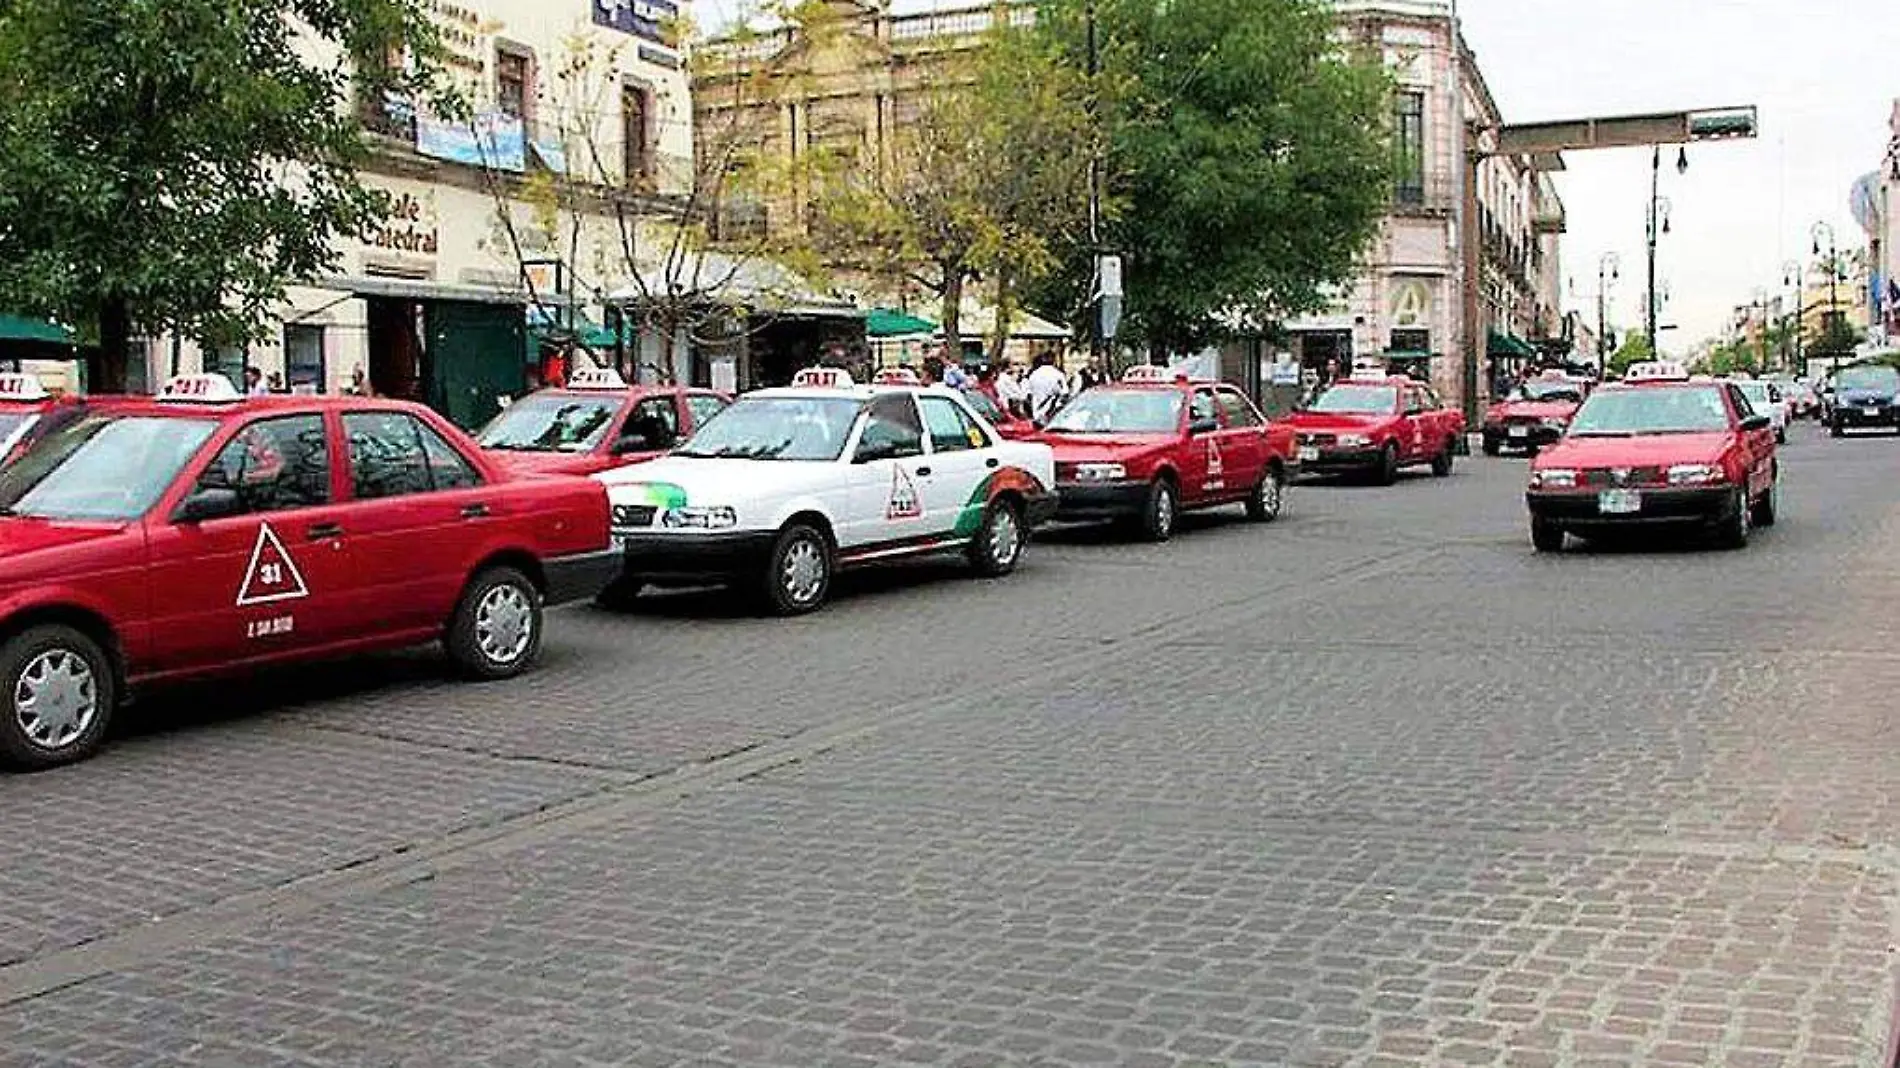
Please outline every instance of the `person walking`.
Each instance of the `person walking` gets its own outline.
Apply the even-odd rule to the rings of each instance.
[[[1057,365],[1053,353],[1043,353],[1036,358],[1037,367],[1028,377],[1027,389],[1032,419],[1039,427],[1047,424],[1060,408],[1067,389],[1067,379]]]

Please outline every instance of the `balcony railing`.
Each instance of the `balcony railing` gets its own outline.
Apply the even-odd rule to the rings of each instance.
[[[1455,205],[1451,177],[1448,173],[1427,171],[1421,174],[1400,178],[1394,186],[1392,210],[1395,215],[1441,215],[1450,213]]]

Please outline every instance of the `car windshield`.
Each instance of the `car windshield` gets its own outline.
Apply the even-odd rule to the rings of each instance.
[[[1057,432],[1079,434],[1169,434],[1178,431],[1184,398],[1179,390],[1097,388],[1079,395],[1059,412],[1049,423],[1047,429]]]
[[[147,512],[218,425],[211,419],[101,415],[90,416],[37,441],[20,459],[0,473],[0,513],[61,520],[130,520]]]
[[[1399,394],[1395,387],[1382,385],[1344,384],[1327,389],[1310,406],[1311,411],[1325,413],[1389,413],[1396,409]]]
[[[1515,399],[1524,401],[1541,402],[1563,402],[1580,403],[1583,399],[1582,391],[1576,384],[1566,381],[1532,381],[1524,383],[1516,392]]]
[[[1849,390],[1867,390],[1893,392],[1900,392],[1900,370],[1884,365],[1870,365],[1846,368],[1840,371],[1835,378],[1836,389]]]
[[[833,461],[839,458],[864,402],[857,397],[743,397],[706,423],[674,456],[791,461]]]
[[[10,450],[23,433],[31,428],[40,417],[38,412],[0,412],[0,452]]]
[[[1701,433],[1725,430],[1730,426],[1728,412],[1718,387],[1685,385],[1681,386],[1648,386],[1602,391],[1595,394],[1580,408],[1569,432],[1572,437],[1608,437],[1679,433]]]
[[[516,451],[588,452],[601,444],[622,404],[622,398],[615,396],[587,397],[558,394],[542,394],[524,398],[501,411],[478,435],[478,442],[483,448]]]

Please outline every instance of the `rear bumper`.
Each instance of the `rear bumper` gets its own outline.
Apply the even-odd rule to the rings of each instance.
[[[1068,483],[1059,485],[1057,517],[1064,520],[1082,520],[1131,517],[1142,514],[1147,506],[1150,487],[1146,482],[1125,480],[1112,482]]]
[[[621,573],[622,553],[613,549],[547,559],[541,563],[545,582],[544,603],[551,606],[593,598]]]
[[[1835,407],[1832,414],[1834,420],[1847,427],[1871,426],[1891,426],[1900,425],[1900,407],[1892,406],[1868,406],[1858,405],[1850,406],[1842,404]]]
[[[733,531],[662,535],[633,533],[615,535],[623,547],[618,559],[627,575],[646,581],[705,581],[733,579],[757,574],[764,568],[777,538],[776,531]]]
[[[1576,529],[1603,528],[1631,528],[1656,525],[1714,524],[1732,516],[1736,492],[1730,486],[1690,488],[1641,490],[1641,510],[1634,513],[1605,515],[1600,511],[1597,491],[1526,493],[1527,504],[1534,519]]]

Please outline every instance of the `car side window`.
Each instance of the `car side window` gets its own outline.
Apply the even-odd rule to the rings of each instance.
[[[1190,411],[1190,422],[1201,422],[1207,420],[1218,420],[1217,407],[1212,391],[1205,389],[1197,389],[1193,396]]]
[[[321,415],[310,414],[258,420],[242,428],[202,473],[197,483],[199,489],[226,489],[236,491],[245,513],[258,514],[326,504],[332,499],[327,434]]]
[[[1218,400],[1226,415],[1229,428],[1259,427],[1262,423],[1261,417],[1246,398],[1234,390],[1224,389],[1217,392]]]
[[[728,401],[714,394],[689,394],[686,400],[696,430],[728,406]]]
[[[871,402],[858,446],[859,457],[881,455],[885,458],[902,458],[918,456],[924,454],[922,425],[915,405],[908,394],[893,393],[876,396]]]
[[[1755,412],[1745,393],[1737,386],[1730,384],[1726,386],[1738,421],[1745,420],[1753,416]]]
[[[1424,400],[1426,409],[1435,411],[1441,410],[1445,407],[1441,397],[1430,386],[1422,385],[1418,388]]]
[[[481,483],[479,473],[451,446],[433,430],[414,417],[403,412],[357,412],[342,416],[348,444],[354,496],[359,499],[372,500],[467,487]]]
[[[673,401],[670,397],[655,397],[643,400],[636,405],[623,427],[622,437],[643,437],[649,449],[659,451],[670,449],[679,442],[678,412]]]
[[[985,448],[991,444],[987,436],[958,404],[948,398],[924,396],[918,399],[926,429],[930,437],[933,452],[940,453]]]
[[[1404,406],[1407,414],[1416,414],[1430,409],[1422,390],[1415,386],[1407,386],[1404,390]]]

